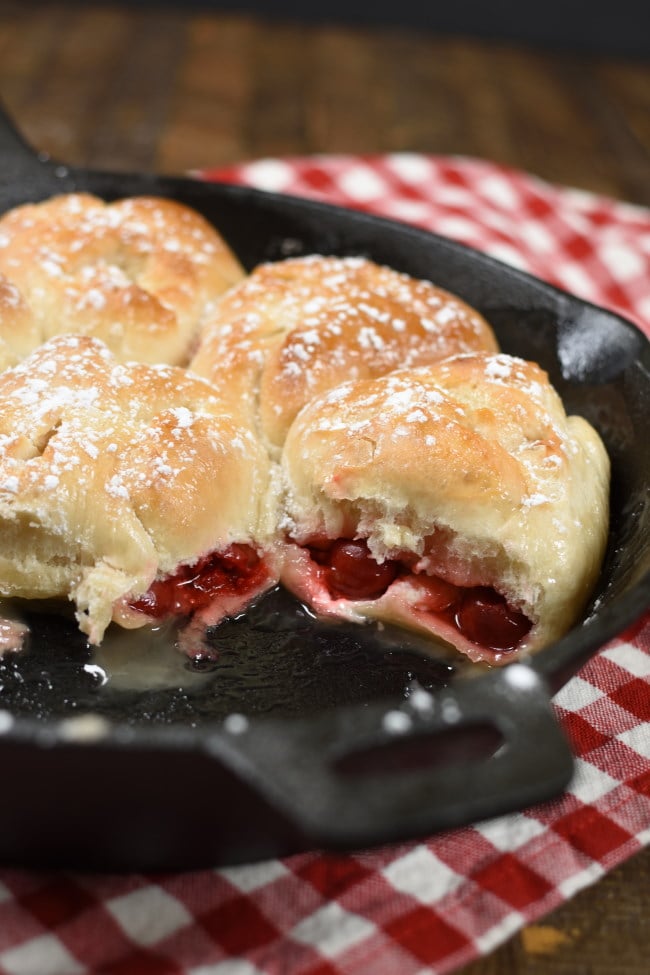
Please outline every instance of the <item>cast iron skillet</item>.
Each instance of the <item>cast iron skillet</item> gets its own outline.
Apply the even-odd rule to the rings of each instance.
[[[176,869],[242,862],[308,849],[347,850],[422,836],[525,807],[558,794],[572,778],[572,758],[548,699],[608,640],[638,619],[650,602],[650,504],[650,344],[635,326],[468,248],[411,227],[325,205],[244,188],[142,174],[95,172],[63,166],[33,152],[7,119],[0,120],[0,210],[60,192],[84,189],[107,199],[145,193],[172,197],[198,209],[219,228],[245,265],[301,253],[361,254],[451,289],[480,310],[492,324],[505,351],[539,361],[549,373],[570,411],[583,413],[602,434],[613,464],[611,537],[604,570],[583,622],[527,664],[470,674],[442,655],[427,656],[418,640],[402,632],[319,624],[279,589],[241,618],[225,624],[214,633],[219,659],[204,670],[190,668],[162,631],[145,650],[123,645],[93,656],[70,621],[43,612],[30,618],[34,634],[27,650],[0,663],[0,773],[4,786],[0,814],[0,860],[23,865],[122,870]]]

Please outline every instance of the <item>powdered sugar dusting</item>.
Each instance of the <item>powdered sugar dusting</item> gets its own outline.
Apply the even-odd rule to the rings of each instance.
[[[215,229],[197,213],[170,200],[140,197],[107,204],[90,194],[69,194],[15,208],[0,218],[0,275],[5,274],[23,303],[34,335],[32,348],[63,331],[96,335],[106,342],[119,357],[178,363],[186,361],[197,329],[224,290],[243,276],[242,269]],[[0,321],[0,338],[13,345],[12,330]]]
[[[204,511],[195,528],[185,515],[208,495],[247,472],[242,484],[243,531],[251,532],[258,503],[255,491],[264,487],[258,468],[263,459],[254,438],[225,412],[209,383],[177,367],[118,364],[101,341],[87,337],[71,335],[52,339],[20,364],[0,376],[0,526],[14,524],[17,517],[26,520],[37,535],[43,531],[43,563],[48,570],[49,532],[57,539],[52,558],[71,574],[69,585],[83,590],[86,574],[98,573],[107,592],[108,618],[96,623],[82,613],[80,618],[92,636],[107,624],[115,595],[110,586],[148,585],[159,558],[167,572],[179,557],[166,554],[170,545],[178,554],[187,551],[195,558],[205,550],[195,551],[197,529],[207,550],[230,543],[232,531],[243,532],[228,514],[224,528],[220,504]],[[182,491],[175,486],[180,477]]]
[[[191,367],[211,379],[218,387],[229,382],[230,369],[241,372],[244,363],[253,400],[259,399],[265,436],[279,446],[297,411],[312,398],[343,381],[366,378],[433,361],[458,352],[480,349],[496,351],[495,337],[481,316],[458,298],[426,281],[417,279],[359,257],[327,257],[312,255],[259,266],[247,279],[228,293],[216,308],[214,319],[207,325],[201,345]]]

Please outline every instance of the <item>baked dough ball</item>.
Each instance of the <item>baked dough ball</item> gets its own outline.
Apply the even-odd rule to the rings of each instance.
[[[0,369],[15,364],[38,344],[60,333],[82,333],[101,338],[120,360],[185,364],[190,356],[199,329],[221,294],[244,275],[239,263],[214,228],[193,209],[164,198],[135,197],[108,204],[89,194],[64,194],[40,203],[18,206],[0,218],[0,271],[11,283],[29,314],[28,326],[17,323],[0,291]]]
[[[224,297],[203,332],[200,346],[189,368],[211,380],[222,394],[247,405],[249,416],[270,448],[281,448],[292,420],[308,401],[343,381],[380,376],[396,368],[427,364],[452,354],[469,351],[498,351],[495,338],[485,319],[458,298],[429,283],[361,258],[324,257],[317,255],[262,265]]]
[[[275,581],[270,546],[274,518],[266,453],[237,417],[226,413],[207,382],[175,366],[118,363],[103,343],[87,336],[59,336],[44,344],[22,363],[0,375],[0,595],[34,600],[55,598],[72,600],[81,630],[97,645],[111,619],[128,628],[168,616],[191,618],[206,626],[239,609]]]
[[[399,371],[382,378],[346,383],[306,406],[291,427],[281,460],[285,479],[287,552],[281,580],[317,613],[357,621],[375,619],[401,624],[438,637],[476,661],[503,662],[546,645],[566,632],[579,616],[597,579],[608,532],[609,460],[599,437],[583,418],[567,415],[546,374],[535,364],[505,355],[467,354],[427,367]]]
[[[40,343],[41,334],[31,311],[17,287],[0,272],[0,372],[24,358]]]

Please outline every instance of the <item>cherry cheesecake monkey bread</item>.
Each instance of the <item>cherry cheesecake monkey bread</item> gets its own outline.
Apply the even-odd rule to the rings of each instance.
[[[218,232],[198,213],[174,201],[140,196],[108,203],[88,194],[74,193],[11,209],[0,221],[0,600],[67,600],[90,644],[99,644],[110,623],[129,629],[169,618],[182,621],[179,643],[189,653],[203,653],[207,628],[239,613],[279,580],[319,616],[393,623],[415,629],[476,661],[499,663],[537,649],[562,635],[578,619],[598,576],[608,532],[609,460],[599,437],[583,418],[568,415],[541,367],[500,352],[494,333],[480,313],[446,290],[361,257],[309,256],[262,264],[247,275]],[[1,620],[0,650],[20,641],[20,622]]]

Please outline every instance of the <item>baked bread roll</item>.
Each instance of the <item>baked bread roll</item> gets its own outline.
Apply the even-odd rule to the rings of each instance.
[[[397,371],[386,377],[343,384],[305,407],[290,429],[281,460],[286,490],[286,554],[281,579],[288,588],[319,614],[357,621],[373,619],[404,625],[439,638],[474,660],[501,663],[545,645],[564,634],[578,618],[599,574],[608,532],[609,460],[598,435],[582,417],[566,416],[561,401],[538,365],[505,355],[466,354],[427,367]]]
[[[312,256],[262,265],[223,298],[202,333],[201,343],[189,368],[213,381],[223,395],[246,405],[251,423],[257,423],[259,433],[273,451],[282,446],[289,426],[301,408],[311,399],[346,380],[377,377],[397,368],[426,364],[456,353],[468,351],[497,351],[497,343],[490,327],[478,313],[456,297],[426,281],[421,281],[361,258]]]
[[[27,328],[9,314],[0,287],[0,369],[17,363],[29,351],[58,333],[81,333],[101,338],[120,360],[187,364],[199,329],[221,294],[244,275],[239,263],[214,228],[194,210],[171,200],[149,197],[135,197],[108,204],[89,194],[64,194],[36,204],[27,204],[13,209],[0,218],[0,271],[11,283],[28,313]]]
[[[170,616],[194,620],[192,634],[239,610],[276,580],[271,548],[274,520],[267,454],[236,416],[227,413],[207,382],[177,367],[117,363],[103,342],[86,336],[59,336],[46,343],[20,364],[0,375],[0,596],[32,600],[63,598],[74,602],[79,626],[93,644],[99,643],[111,619],[128,628]]]
[[[41,341],[41,332],[31,311],[17,287],[0,272],[0,372],[26,357]]]

